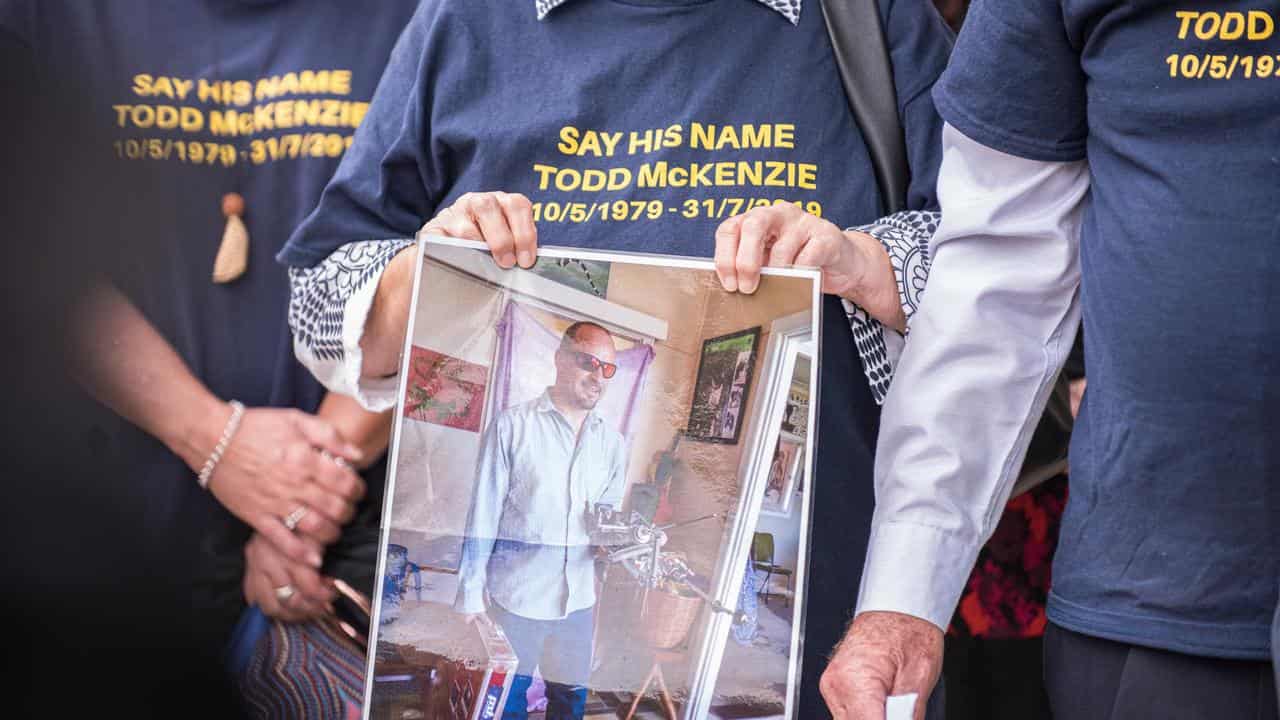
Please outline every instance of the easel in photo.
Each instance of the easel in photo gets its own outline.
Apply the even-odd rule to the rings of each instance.
[[[638,708],[640,703],[651,686],[656,683],[658,692],[658,696],[668,720],[678,720],[677,712],[666,683],[662,668],[663,662],[673,662],[679,660],[685,653],[663,650],[655,650],[654,660],[651,668],[644,682],[635,695],[623,720],[632,720]]]

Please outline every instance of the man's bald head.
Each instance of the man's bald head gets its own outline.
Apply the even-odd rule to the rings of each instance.
[[[602,326],[596,323],[588,321],[579,321],[570,325],[562,335],[561,348],[571,348],[587,352],[611,363],[615,358],[616,350],[612,334]],[[609,356],[598,355],[596,351],[605,351],[606,347]]]
[[[598,323],[586,321],[572,323],[564,332],[556,358],[556,385],[560,397],[580,409],[587,410],[594,408],[603,394],[608,381],[616,370],[616,349],[612,334]]]

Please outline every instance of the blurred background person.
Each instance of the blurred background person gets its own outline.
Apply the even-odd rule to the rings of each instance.
[[[371,591],[388,420],[324,390],[293,358],[285,318],[288,282],[273,256],[306,211],[313,206],[361,120],[388,56],[415,3],[404,0],[353,13],[347,3],[286,0],[205,0],[183,3],[0,1],[0,38],[13,65],[23,137],[14,161],[28,179],[13,216],[23,229],[30,281],[14,286],[29,323],[67,320],[76,329],[67,364],[111,413],[57,381],[50,396],[70,395],[64,404],[42,403],[22,419],[27,426],[56,425],[66,459],[39,452],[59,443],[35,444],[23,466],[91,462],[92,491],[64,481],[33,490],[34,508],[54,508],[60,522],[97,540],[76,548],[110,563],[100,574],[73,572],[63,582],[86,591],[64,609],[98,607],[108,597],[102,586],[116,580],[120,625],[157,674],[127,700],[136,715],[163,708],[178,689],[199,688],[210,715],[231,692],[215,680],[232,630],[247,604],[293,625],[261,622],[247,652],[272,652],[268,630],[311,633],[334,599],[330,576]],[[328,703],[359,701],[361,657],[329,687],[330,695],[288,710],[291,717],[327,717]],[[21,361],[59,374],[57,336]],[[18,561],[15,574],[42,579],[47,572]],[[289,678],[255,675],[251,683],[284,685]],[[101,627],[94,625],[79,636],[83,653]],[[42,639],[51,658],[62,645],[56,635]],[[72,298],[84,309],[76,315],[52,314],[67,310]],[[33,518],[19,527],[35,533],[42,522]],[[31,612],[48,605],[32,591]]]

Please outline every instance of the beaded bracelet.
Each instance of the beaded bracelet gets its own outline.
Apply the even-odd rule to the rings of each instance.
[[[199,486],[203,489],[208,489],[208,485],[215,469],[226,451],[229,444],[239,425],[246,407],[238,401],[232,399],[229,403],[232,409],[232,413],[223,429],[221,437],[200,471],[197,478]]]

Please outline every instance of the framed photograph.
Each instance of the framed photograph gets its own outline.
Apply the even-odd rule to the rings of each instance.
[[[702,345],[698,372],[689,417],[688,437],[695,440],[731,444],[738,444],[743,424],[743,409],[746,405],[755,363],[756,348],[762,328],[756,327],[705,340]]]
[[[758,604],[759,584],[753,562],[783,405],[794,362],[787,349],[802,341],[816,343],[821,297],[817,271],[769,268],[754,295],[724,292],[709,260],[540,247],[538,262],[558,270],[501,269],[478,243],[423,235],[402,367],[382,526],[379,595],[375,600],[364,712],[367,719],[485,718],[577,708],[564,717],[794,718],[803,620],[807,508],[787,534],[778,531],[772,557],[777,576],[793,579],[787,601]],[[785,486],[794,486],[796,472],[807,473],[811,447],[787,448]],[[590,283],[565,282],[565,274],[581,272]],[[703,442],[688,431],[701,421]]]
[[[802,459],[804,454],[804,438],[784,431],[779,434],[772,459],[761,512],[783,515],[789,515],[791,507],[791,502],[801,478]]]

